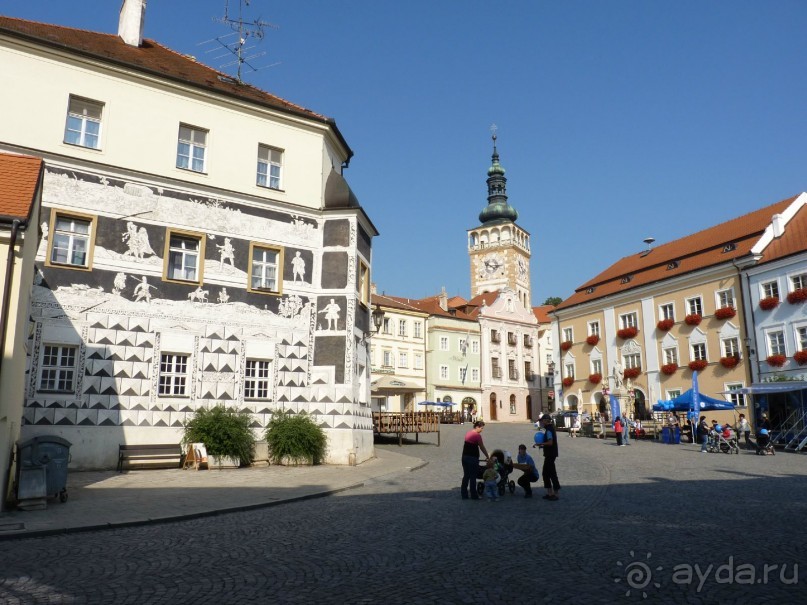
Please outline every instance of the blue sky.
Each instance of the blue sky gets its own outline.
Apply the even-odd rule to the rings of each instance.
[[[478,214],[486,203],[486,172],[491,155],[490,124],[498,125],[500,161],[507,171],[509,201],[520,212],[519,224],[531,234],[533,304],[552,296],[568,297],[574,289],[617,260],[644,248],[643,238],[670,241],[807,190],[807,1],[512,0],[507,3],[473,0],[252,0],[245,16],[275,23],[260,44],[257,65],[279,64],[245,76],[249,83],[333,118],[356,154],[345,176],[382,235],[374,241],[373,281],[387,294],[417,298],[437,293],[444,285],[450,294],[469,295],[470,272],[465,231],[478,225]],[[148,0],[145,35],[218,68],[223,63],[198,44],[229,31],[213,19],[223,15],[225,0]],[[0,14],[115,34],[119,0],[0,0]]]

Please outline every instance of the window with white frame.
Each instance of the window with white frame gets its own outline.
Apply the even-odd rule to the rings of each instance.
[[[382,353],[382,366],[387,368],[393,367],[394,358],[393,357],[393,352],[390,350],[384,350]]]
[[[466,367],[462,367],[458,368],[458,376],[459,380],[463,385],[465,382],[468,368]]]
[[[449,377],[449,367],[446,365],[441,365],[439,368],[439,375],[441,380],[447,380]]]
[[[244,387],[244,397],[247,399],[268,400],[270,391],[270,375],[271,361],[255,359],[247,359],[245,364]]]
[[[565,377],[574,378],[575,376],[575,368],[574,363],[568,363],[566,364],[565,365]]]
[[[359,261],[359,277],[358,282],[360,301],[362,304],[368,307],[370,306],[370,300],[371,296],[370,291],[370,270],[367,264],[360,260]]]
[[[632,368],[641,368],[641,355],[638,353],[634,353],[632,354],[628,354],[623,356],[623,360],[625,369]]]
[[[414,338],[422,338],[422,322],[420,321],[414,321],[413,324],[413,334]]]
[[[464,354],[465,354],[467,345],[467,341],[465,337],[460,337],[458,340],[458,350]]]
[[[591,370],[592,374],[598,374],[602,375],[602,359],[592,359],[591,362]]]
[[[74,391],[75,387],[77,350],[77,346],[70,346],[50,344],[45,344],[43,353],[40,376],[39,391],[59,393],[70,393]]]
[[[721,339],[721,344],[723,351],[723,357],[735,357],[739,359],[740,355],[739,341],[737,337],[730,337]]]
[[[516,399],[515,395],[510,395],[509,402],[510,415],[511,414],[515,414],[516,412]]]
[[[690,298],[686,299],[687,311],[689,315],[695,314],[703,316],[703,307],[702,300],[700,296],[695,297]]]
[[[477,368],[472,368],[471,371],[471,380],[474,382],[479,382],[479,369]]]
[[[790,276],[791,291],[807,288],[807,273],[801,273],[796,275]]]
[[[197,172],[205,172],[206,168],[206,140],[208,131],[187,125],[181,124],[179,130],[177,152],[176,167]]]
[[[492,378],[501,378],[501,368],[499,364],[499,357],[491,357],[491,362]]]
[[[402,337],[406,337],[407,335],[407,321],[402,319],[398,321],[398,336]]]
[[[622,329],[627,328],[634,328],[638,327],[638,316],[636,312],[633,312],[620,315],[620,325]]]
[[[705,343],[695,343],[691,345],[691,360],[700,360],[707,361],[707,352]]]
[[[563,331],[563,341],[568,342],[573,342],[573,328],[569,327],[570,328],[564,328]]]
[[[177,354],[161,353],[158,389],[158,395],[163,396],[185,396],[188,371],[188,360],[189,356],[184,354]]]
[[[204,240],[202,236],[169,231],[166,259],[167,259],[166,278],[170,280],[200,282],[201,272],[200,261],[203,257]]]
[[[807,327],[800,326],[796,328],[796,341],[798,344],[800,350],[807,350]]]
[[[674,307],[674,303],[667,303],[659,306],[660,320],[675,320]]]
[[[446,336],[441,336],[439,340],[439,347],[441,351],[448,351],[449,349],[449,338]]]
[[[741,383],[730,383],[725,385],[727,391],[731,391],[727,395],[727,399],[732,402],[735,406],[740,407],[745,407],[745,398],[743,394],[738,391],[743,388],[744,385]]]
[[[259,145],[258,151],[257,170],[257,185],[263,187],[279,190],[281,189],[281,177],[283,154],[282,150],[263,145]]]
[[[95,149],[100,149],[100,134],[104,104],[99,102],[70,95],[64,137],[64,143]]]
[[[663,356],[665,365],[672,364],[678,365],[678,352],[677,347],[669,347],[663,349]]]
[[[588,336],[600,336],[600,326],[599,321],[592,321],[588,323]]]
[[[418,370],[423,369],[423,358],[421,354],[415,354],[414,357],[413,362],[414,369]]]
[[[390,318],[385,317],[384,319],[383,317],[382,328],[382,333],[385,334],[390,335],[391,333],[391,322]]]
[[[778,281],[772,281],[764,282],[760,284],[761,294],[762,298],[776,297],[778,299],[779,295]]]
[[[727,289],[716,292],[717,304],[717,308],[734,307],[734,294],[733,289]]]
[[[680,396],[681,394],[681,390],[679,389],[672,389],[666,391],[666,396],[668,400],[670,399],[674,399]]]
[[[786,355],[784,332],[781,330],[771,330],[766,333],[768,346],[768,355]]]
[[[475,340],[474,339],[471,343],[471,347],[472,353],[477,354],[479,353],[479,341]]]
[[[399,358],[398,367],[404,368],[408,368],[408,353],[406,352],[399,352]]]
[[[95,217],[83,217],[66,214],[56,211],[54,215],[49,245],[50,245],[49,264],[67,266],[75,268],[88,269],[91,265],[91,261],[96,221]]]
[[[267,293],[279,293],[282,276],[282,253],[281,249],[262,246],[251,244],[249,275],[250,273],[250,290]]]

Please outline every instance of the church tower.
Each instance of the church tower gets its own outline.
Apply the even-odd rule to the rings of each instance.
[[[495,125],[492,134],[493,146],[492,163],[487,172],[488,204],[479,215],[480,226],[468,230],[468,248],[471,270],[471,297],[508,287],[516,292],[521,302],[527,309],[531,308],[530,265],[530,234],[517,225],[518,212],[507,202],[505,169],[500,165],[496,142]]]

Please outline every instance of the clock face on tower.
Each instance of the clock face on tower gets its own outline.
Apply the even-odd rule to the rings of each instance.
[[[527,269],[527,265],[524,259],[519,259],[517,264],[518,272],[519,277],[522,278],[526,277]]]
[[[483,263],[485,272],[489,275],[493,275],[500,269],[503,267],[503,263],[501,259],[494,255],[483,259]]]

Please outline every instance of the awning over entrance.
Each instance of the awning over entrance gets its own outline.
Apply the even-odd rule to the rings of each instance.
[[[384,376],[371,383],[371,393],[376,394],[383,394],[387,395],[392,394],[412,393],[424,391],[425,388],[411,381],[403,380],[393,376]]]

